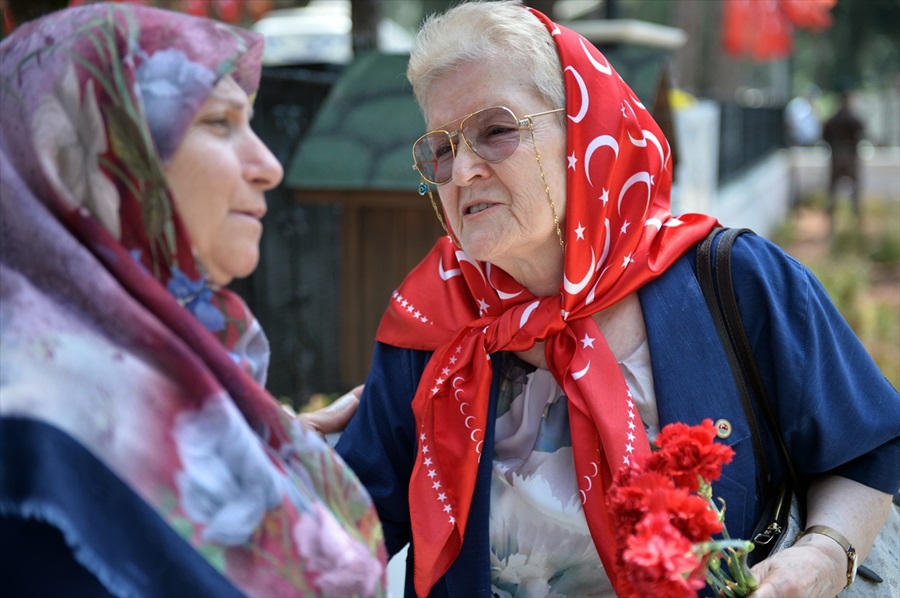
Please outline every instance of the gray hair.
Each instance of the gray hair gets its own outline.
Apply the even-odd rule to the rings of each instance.
[[[484,61],[503,57],[511,66],[531,75],[534,90],[554,107],[565,107],[565,92],[562,69],[555,43],[545,25],[530,12],[523,8],[520,0],[485,1],[476,0],[456,6],[441,14],[433,14],[427,17],[417,35],[407,68],[407,75],[419,104],[427,119],[426,97],[432,84],[461,63],[469,61]]]

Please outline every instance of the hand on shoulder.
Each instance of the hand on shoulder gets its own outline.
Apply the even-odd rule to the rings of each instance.
[[[359,385],[336,400],[329,406],[315,411],[299,414],[298,417],[303,423],[324,435],[343,431],[352,417],[356,412],[364,386]]]

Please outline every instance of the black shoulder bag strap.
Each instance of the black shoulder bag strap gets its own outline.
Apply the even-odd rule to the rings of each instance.
[[[749,229],[715,228],[697,248],[697,275],[708,307],[727,357],[740,394],[746,420],[750,428],[752,445],[759,473],[759,485],[763,494],[764,504],[768,507],[776,506],[774,518],[781,520],[780,505],[785,504],[788,493],[797,488],[797,478],[793,464],[782,437],[780,427],[769,399],[743,326],[733,287],[731,267],[731,248],[736,238],[743,233],[754,234]],[[769,474],[762,445],[762,438],[752,402],[754,396],[783,458],[789,485],[782,484],[777,494]],[[752,539],[759,545],[766,545],[773,539],[764,531]],[[724,229],[713,256],[712,249],[715,239]],[[712,276],[715,267],[715,280]]]

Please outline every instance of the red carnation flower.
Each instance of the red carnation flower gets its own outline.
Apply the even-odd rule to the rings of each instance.
[[[711,419],[706,419],[699,425],[691,427],[680,423],[667,425],[659,434],[656,442],[661,449],[652,453],[646,464],[647,470],[665,472],[673,478],[678,486],[695,492],[699,489],[701,477],[708,483],[719,478],[723,465],[731,462],[734,452],[729,446],[714,442],[716,429]]]
[[[703,580],[694,573],[700,569],[701,560],[693,550],[693,544],[670,524],[666,515],[661,513],[648,515],[637,527],[634,535],[629,537],[624,554],[628,581],[639,595],[661,597],[693,597],[704,584]]]

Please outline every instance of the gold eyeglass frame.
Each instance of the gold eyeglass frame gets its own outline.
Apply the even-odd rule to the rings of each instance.
[[[511,109],[505,106],[491,106],[477,110],[459,119],[459,128],[452,132],[445,129],[437,129],[427,132],[418,138],[412,145],[412,153],[414,160],[412,169],[417,171],[426,183],[437,186],[443,185],[452,180],[452,176],[443,182],[433,181],[424,175],[420,169],[416,156],[415,148],[424,138],[436,133],[445,133],[449,139],[454,160],[457,155],[458,142],[453,140],[458,137],[462,138],[471,151],[487,162],[492,163],[499,163],[509,158],[518,148],[518,143],[509,155],[497,160],[490,160],[480,155],[463,131],[466,121],[472,117],[488,110],[502,109],[508,112],[516,123],[519,131],[527,128],[533,132],[533,118],[540,116],[563,112],[566,108],[560,108],[526,115],[519,119]]]

